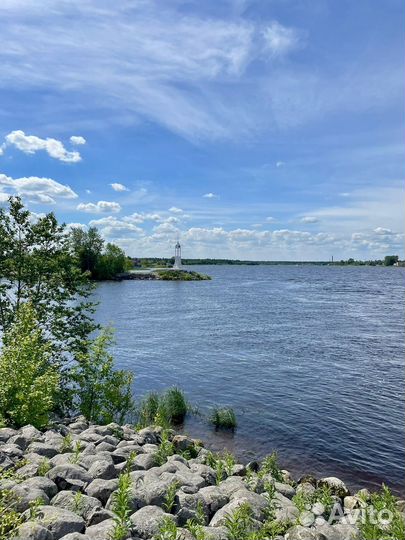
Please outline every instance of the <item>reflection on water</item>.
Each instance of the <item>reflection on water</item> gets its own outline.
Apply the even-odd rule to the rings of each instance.
[[[134,391],[138,397],[152,389],[162,389],[175,383],[185,390],[190,401],[206,414],[213,404],[233,406],[238,415],[239,427],[234,435],[215,433],[200,418],[190,418],[185,427],[186,431],[207,441],[216,449],[227,447],[244,460],[262,456],[274,449],[279,451],[282,465],[296,473],[312,472],[318,475],[339,475],[353,487],[373,486],[385,481],[397,490],[402,490],[404,445],[404,324],[403,295],[405,287],[405,270],[401,268],[277,266],[206,266],[198,269],[213,276],[212,282],[171,282],[137,281],[101,284],[95,293],[100,301],[98,320],[116,326],[115,355],[118,365],[135,371]]]

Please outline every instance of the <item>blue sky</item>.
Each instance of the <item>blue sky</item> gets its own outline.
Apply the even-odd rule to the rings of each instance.
[[[228,1],[64,0],[2,0],[0,4],[0,205],[13,193],[19,193],[33,212],[39,214],[52,210],[67,223],[98,226],[105,238],[122,246],[133,256],[170,256],[178,234],[186,256],[279,260],[328,260],[333,254],[335,258],[377,258],[393,252],[403,257],[404,95],[405,4],[398,0],[306,0]]]

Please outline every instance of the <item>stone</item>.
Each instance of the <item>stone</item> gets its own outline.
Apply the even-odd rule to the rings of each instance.
[[[310,511],[306,510],[300,513],[299,518],[299,524],[305,527],[309,527],[313,525],[316,519],[315,514]]]
[[[154,444],[150,444],[148,443],[140,447],[144,453],[152,454],[157,452],[159,448],[158,445]]]
[[[356,496],[345,496],[343,502],[345,510],[349,510],[349,511],[360,507],[361,506],[360,501]]]
[[[70,511],[53,506],[41,506],[38,510],[38,517],[37,519],[38,523],[46,527],[53,535],[54,540],[59,540],[64,536],[70,533],[78,532],[79,533],[83,532],[85,527],[85,522],[81,517]]]
[[[80,489],[84,488],[87,484],[91,482],[92,478],[86,470],[78,465],[74,464],[67,464],[63,465],[59,465],[51,469],[46,476],[55,482],[59,490],[64,490],[73,488]]]
[[[150,427],[142,429],[138,432],[138,437],[141,442],[140,443],[140,444],[144,444],[148,443],[153,444],[159,444],[160,442],[161,436],[160,438],[161,429],[157,429]]]
[[[159,532],[160,525],[165,518],[176,521],[175,517],[171,514],[165,513],[162,508],[155,506],[145,506],[130,516],[130,519],[133,525],[134,534],[144,539],[148,539],[151,538]]]
[[[327,523],[321,526],[317,526],[315,530],[322,535],[323,539],[328,540],[360,540],[361,536],[359,530],[354,526],[345,524],[341,524],[331,525]]]
[[[231,472],[231,476],[245,476],[246,474],[246,468],[244,465],[240,464],[235,464],[232,468]]]
[[[351,494],[350,493],[343,481],[338,478],[334,477],[326,477],[319,480],[318,485],[319,487],[328,486],[331,490],[332,494],[337,496],[343,498]]]
[[[9,439],[17,434],[17,431],[11,428],[3,427],[5,428],[0,428],[0,443],[6,443]]]
[[[137,456],[136,456],[131,467],[131,470],[148,470],[157,465],[156,457],[154,455],[150,454],[142,454]]]
[[[221,482],[219,486],[224,495],[230,498],[232,494],[242,489],[246,489],[246,485],[244,481],[241,477],[228,477],[227,479]]]
[[[88,496],[81,493],[74,492],[67,490],[61,491],[51,500],[51,505],[68,510],[82,517],[86,521],[87,521],[92,512],[96,509],[100,509],[101,505],[99,500],[93,497]]]
[[[89,538],[87,535],[79,533],[70,533],[67,535],[63,536],[61,540],[89,540]]]
[[[58,491],[58,489],[56,485],[53,481],[46,477],[38,476],[34,476],[23,481],[19,486],[26,487],[29,489],[39,489],[45,492],[48,497],[51,498],[55,496]]]
[[[258,472],[260,468],[260,464],[256,461],[251,461],[246,465],[246,469],[247,469],[255,473],[257,473]]]
[[[291,485],[283,483],[278,482],[274,482],[274,486],[277,492],[281,493],[281,494],[290,499],[295,495],[296,491]]]
[[[23,449],[18,445],[14,443],[9,442],[1,446],[1,453],[6,456],[12,460],[15,460],[23,457]],[[10,440],[13,439],[12,437]]]
[[[312,530],[301,525],[296,525],[287,531],[285,535],[285,540],[327,540],[323,534],[318,531]],[[339,540],[344,540],[345,537],[343,537]]]
[[[51,458],[58,454],[60,450],[51,445],[47,443],[38,442],[34,442],[29,445],[27,449],[28,451],[33,452],[39,455],[43,456],[47,458]]]
[[[203,464],[193,464],[190,466],[190,470],[194,473],[198,473],[197,474],[204,479],[206,485],[215,485],[216,483],[216,473],[213,469],[213,468],[207,465]]]
[[[317,479],[312,475],[305,475],[302,477],[300,477],[297,483],[300,484],[306,483],[310,484],[314,487],[318,486],[317,485]]]
[[[203,488],[197,493],[199,493],[208,509],[209,515],[210,517],[216,513],[222,507],[229,502],[229,499],[218,486],[208,486]]]
[[[316,488],[310,483],[306,482],[304,482],[296,486],[296,493],[302,493],[305,495],[311,495],[315,492]]]
[[[110,480],[96,479],[86,486],[85,490],[86,494],[92,497],[96,498],[102,502],[102,504],[106,504],[110,496],[118,487],[118,480],[114,479]]]
[[[91,540],[108,540],[111,536],[114,530],[115,522],[113,519],[107,519],[97,524],[87,527],[85,533],[87,537]]]
[[[182,452],[192,448],[194,448],[194,440],[189,437],[185,435],[175,435],[172,440],[172,442],[177,453],[178,452]]]
[[[53,467],[61,465],[70,464],[74,454],[70,452],[65,452],[67,453],[58,454],[53,457],[49,460],[50,465]]]
[[[41,504],[49,505],[49,498],[43,490],[37,488],[25,486],[18,484],[11,488],[11,492],[16,496],[15,508],[18,512],[22,513],[30,508],[31,504],[35,501],[41,501]]]
[[[88,526],[96,525],[97,524],[108,519],[113,519],[114,517],[114,513],[110,511],[103,508],[96,508],[89,514],[86,521]]]
[[[204,535],[204,539],[207,540],[228,540],[229,536],[228,529],[224,527],[218,526],[220,527],[213,527],[209,526],[207,527],[203,527]]]
[[[177,491],[175,500],[175,504],[177,520],[180,526],[185,525],[189,519],[195,519],[197,516],[199,505],[203,510],[205,514],[208,523],[208,507],[203,497],[200,493],[190,494],[185,493],[181,489]]]
[[[99,451],[114,452],[112,451],[116,450],[116,446],[104,441],[99,444],[96,445],[96,449]]]
[[[88,471],[90,475],[94,478],[102,478],[100,479],[110,480],[117,477],[117,472],[114,465],[110,462],[106,460],[98,460],[93,462]]]
[[[14,467],[14,463],[10,457],[5,453],[2,452],[0,448],[0,470],[4,470],[5,471]]]
[[[47,528],[40,524],[34,521],[28,521],[19,526],[17,535],[12,537],[12,540],[54,540],[54,536]]]
[[[316,502],[312,507],[311,509],[312,513],[316,516],[320,516],[324,514],[325,510],[325,506],[320,502]]]

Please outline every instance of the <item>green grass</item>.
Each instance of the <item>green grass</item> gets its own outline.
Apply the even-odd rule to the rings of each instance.
[[[166,517],[162,521],[160,526],[158,535],[154,536],[154,540],[181,540],[176,525],[171,518]]]
[[[152,425],[158,425],[166,429],[173,425],[177,425],[182,423],[189,409],[184,393],[177,387],[171,387],[161,394],[154,392],[149,393],[142,401],[138,410],[138,420],[137,427],[140,428]]]
[[[236,416],[232,408],[226,407],[215,407],[212,412],[209,418],[210,423],[215,426],[216,429],[235,429],[237,426],[237,421]]]
[[[371,494],[370,504],[374,510],[374,520],[369,511],[366,511],[364,520],[360,520],[359,527],[364,540],[374,540],[378,538],[378,540],[400,540],[405,538],[405,521],[403,516],[398,509],[396,505],[397,499],[391,492],[387,486],[383,485],[381,491]],[[385,525],[381,523],[375,518],[380,514],[384,519],[388,517],[388,512],[392,517],[391,521]]]
[[[168,457],[175,454],[175,449],[173,443],[169,439],[167,431],[163,431],[161,442],[155,456],[158,465],[162,465],[166,462]]]
[[[48,458],[44,458],[39,464],[38,466],[37,475],[40,476],[45,476],[47,472],[51,469],[51,466]]]
[[[131,526],[130,516],[132,512],[130,504],[131,494],[131,487],[132,483],[130,475],[132,460],[133,462],[133,457],[131,457],[127,460],[127,464],[124,470],[120,475],[118,481],[118,489],[114,492],[113,497],[112,511],[115,515],[114,518],[114,527],[109,539],[110,540],[125,540],[128,536],[130,532]]]
[[[273,477],[275,481],[279,482],[283,482],[283,476],[280,468],[278,462],[278,457],[277,452],[273,451],[270,455],[266,456],[263,461],[260,468],[259,475],[262,477],[269,474]]]
[[[180,486],[179,482],[175,481],[174,480],[169,486],[166,493],[165,500],[163,504],[164,509],[167,513],[171,513],[174,507],[175,503],[176,493],[178,489]]]
[[[210,276],[193,271],[177,270],[170,269],[166,270],[157,270],[154,272],[158,277],[158,278],[162,280],[181,281],[190,281],[211,280]]]

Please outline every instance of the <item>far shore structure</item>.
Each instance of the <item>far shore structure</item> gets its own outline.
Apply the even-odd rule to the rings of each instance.
[[[173,269],[179,270],[182,269],[181,252],[181,246],[178,239],[178,241],[176,243],[175,248],[175,252]]]

